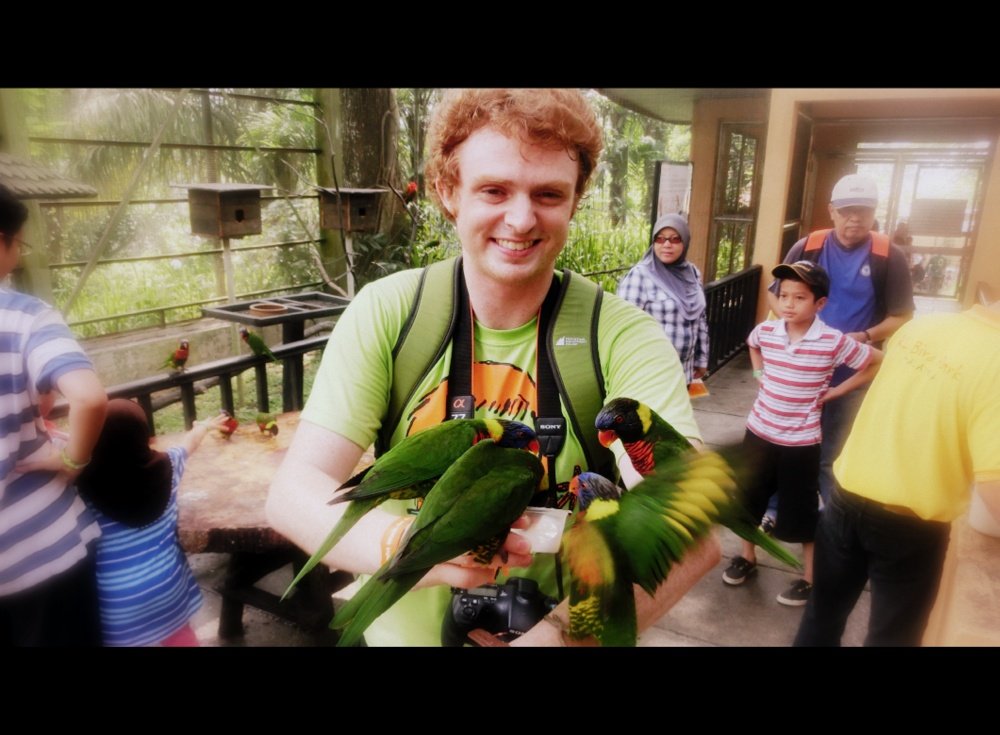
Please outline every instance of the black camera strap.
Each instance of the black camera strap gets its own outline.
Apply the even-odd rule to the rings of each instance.
[[[563,283],[553,274],[550,286],[541,306],[536,327],[536,347],[537,413],[535,428],[542,455],[546,460],[548,488],[535,495],[529,503],[534,506],[555,507],[557,498],[556,459],[564,445],[567,432],[566,420],[561,411],[559,386],[551,360],[551,334],[554,320],[568,284],[568,278],[563,278]],[[448,388],[448,419],[461,418],[474,418],[476,406],[472,388],[472,374],[474,358],[474,317],[463,273],[459,265],[457,315],[453,336]],[[560,599],[564,596],[562,580],[561,556],[556,554],[556,578]]]

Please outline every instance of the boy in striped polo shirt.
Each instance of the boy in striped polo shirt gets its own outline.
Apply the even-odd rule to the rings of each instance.
[[[772,493],[778,493],[778,519],[774,534],[779,540],[803,544],[804,576],[776,597],[779,603],[796,607],[807,603],[813,582],[813,544],[818,516],[818,482],[821,438],[820,418],[823,405],[872,380],[883,353],[824,324],[817,316],[826,303],[830,287],[829,275],[821,266],[805,260],[776,266],[771,273],[779,281],[778,310],[781,318],[760,323],[747,338],[754,375],[761,385],[748,418],[744,446],[753,465],[743,502],[754,519],[762,516]],[[739,586],[756,570],[755,546],[744,540],[741,556],[736,556],[722,576],[725,583]],[[835,388],[828,388],[834,369],[843,364],[859,371]]]

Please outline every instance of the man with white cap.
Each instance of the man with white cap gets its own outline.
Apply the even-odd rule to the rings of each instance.
[[[824,322],[861,342],[878,347],[912,317],[914,309],[912,286],[906,257],[898,247],[891,244],[888,236],[873,230],[878,193],[875,181],[868,176],[852,174],[840,178],[833,189],[828,209],[834,228],[814,232],[795,243],[784,260],[785,264],[808,260],[818,263],[829,273],[831,285],[829,299],[823,314]],[[825,405],[822,416],[822,450],[820,466],[820,490],[824,504],[828,503],[835,481],[831,467],[841,450],[866,393],[866,389],[859,389]],[[854,372],[842,366],[834,374],[830,387],[838,386]],[[773,311],[778,314],[774,287],[768,297]]]

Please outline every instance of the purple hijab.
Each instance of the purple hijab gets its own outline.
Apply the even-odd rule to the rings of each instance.
[[[678,309],[686,320],[692,321],[698,319],[706,308],[704,291],[694,266],[686,258],[690,243],[690,232],[686,221],[680,214],[667,214],[660,217],[656,222],[653,229],[654,238],[664,228],[672,228],[682,237],[684,248],[680,257],[674,263],[667,265],[661,262],[656,256],[653,242],[640,262],[649,270],[655,284],[677,303]]]

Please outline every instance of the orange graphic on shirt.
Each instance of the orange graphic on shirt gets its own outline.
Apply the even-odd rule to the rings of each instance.
[[[515,420],[525,422],[526,418],[534,418],[537,410],[537,396],[535,382],[529,374],[515,365],[490,361],[474,362],[472,380],[477,412],[485,407],[490,417]],[[407,417],[408,424],[407,431],[408,436],[416,432],[442,422],[447,414],[446,409],[448,382],[447,378],[421,398]]]

